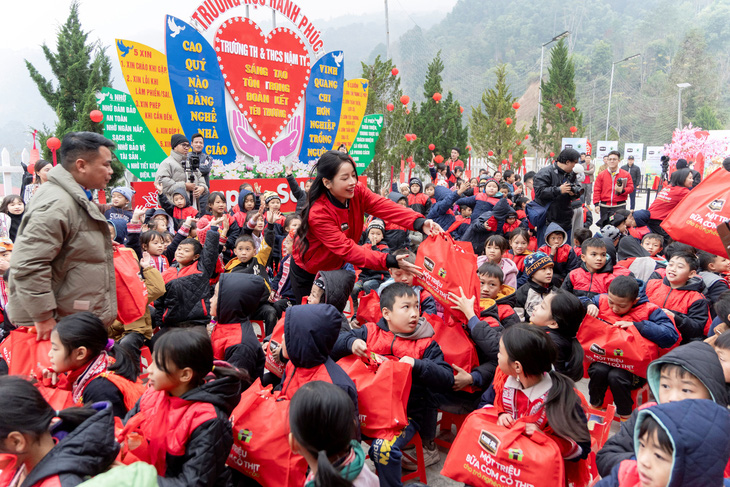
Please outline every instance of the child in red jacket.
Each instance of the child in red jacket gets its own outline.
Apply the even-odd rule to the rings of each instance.
[[[608,261],[606,243],[600,238],[591,237],[585,240],[582,245],[581,257],[582,263],[578,268],[571,271],[563,283],[562,288],[580,298],[586,307],[594,296],[607,293],[609,286],[617,275],[630,275],[629,271],[623,267],[615,266]]]
[[[550,256],[554,264],[554,271],[553,282],[555,286],[560,286],[567,275],[573,270],[578,268],[580,264],[579,260],[568,241],[567,232],[555,222],[548,224],[545,234],[546,244],[537,250]]]

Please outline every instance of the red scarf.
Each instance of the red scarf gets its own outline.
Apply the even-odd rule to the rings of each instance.
[[[72,390],[72,398],[75,403],[81,405],[83,393],[89,382],[106,371],[109,364],[109,358],[106,351],[102,351],[76,379],[73,383]],[[72,376],[69,375],[69,382]]]

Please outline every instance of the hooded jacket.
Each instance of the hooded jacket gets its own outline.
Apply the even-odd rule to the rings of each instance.
[[[218,286],[217,322],[211,336],[215,359],[223,360],[240,369],[246,370],[253,381],[263,375],[265,360],[265,355],[249,319],[257,310],[262,299],[269,296],[263,278],[249,274],[235,273],[221,275]]]
[[[471,371],[474,387],[483,391],[492,383],[498,363],[499,342],[504,329],[499,320],[497,306],[494,300],[481,298],[480,303],[482,310],[479,318],[473,317],[467,322],[467,331],[475,345],[480,365]]]
[[[164,476],[158,477],[158,485],[162,487],[182,487],[196,485],[203,485],[219,487],[227,486],[230,480],[230,474],[225,464],[233,444],[232,426],[228,418],[240,399],[241,383],[236,377],[222,377],[209,380],[202,385],[178,397],[149,388],[123,422],[140,421],[139,427],[145,439],[149,442],[148,451],[160,450],[160,458],[139,458],[158,467],[164,467]]]
[[[419,188],[417,193],[410,192],[407,198],[409,207],[413,210],[424,216],[428,213],[428,208],[430,205],[429,197],[423,193],[423,185],[420,179],[416,177],[412,177],[409,182],[409,187],[413,184],[418,184]]]
[[[293,257],[297,266],[306,271],[312,273],[323,270],[339,269],[347,262],[359,267],[365,267],[376,270],[387,270],[386,259],[388,255],[363,249],[356,244],[362,231],[365,212],[387,221],[419,232],[425,221],[420,214],[396,204],[371,192],[361,182],[355,186],[354,195],[345,206],[328,194],[322,194],[317,200],[311,203],[308,220],[309,229],[307,237],[309,246],[306,252],[300,247],[298,238],[294,243]]]
[[[664,309],[668,309],[674,313],[674,322],[682,337],[682,343],[687,343],[692,340],[704,339],[708,334],[711,322],[709,307],[708,303],[703,293],[705,286],[701,278],[697,277],[692,277],[681,287],[673,289],[666,278],[662,279],[654,279],[647,282],[645,292],[651,302]]]
[[[552,248],[547,244],[538,248],[538,251],[544,252],[547,255],[551,256],[554,264],[554,278],[558,279],[562,282],[571,271],[580,267],[580,262],[568,240],[567,232],[557,223],[553,222],[548,225],[545,234],[545,241],[551,233],[560,233],[563,237],[563,242],[556,250],[553,255]]]
[[[590,299],[600,294],[606,294],[611,283],[616,276],[623,275],[630,275],[629,271],[619,266],[614,267],[612,263],[607,259],[606,263],[599,271],[594,273],[589,271],[584,263],[569,273],[568,277],[563,281],[562,288],[572,294],[576,295],[585,305],[589,304]]]
[[[324,303],[333,305],[341,315],[343,321],[342,330],[350,330],[349,322],[344,315],[344,311],[349,302],[350,296],[355,284],[356,276],[354,272],[342,269],[331,271],[323,271],[319,273],[319,278],[322,279],[325,285],[324,296]]]
[[[210,227],[200,256],[198,260],[185,267],[180,267],[176,264],[167,269],[162,275],[166,285],[166,294],[155,303],[160,317],[161,325],[166,327],[175,326],[180,323],[193,323],[206,326],[210,320],[210,280],[215,270],[218,259],[218,240],[219,236],[217,227]]]
[[[723,277],[716,273],[709,271],[703,271],[698,273],[705,286],[703,293],[710,304],[711,302],[710,309],[711,318],[714,319],[717,315],[713,304],[717,302],[722,293],[729,290],[730,288],[727,281]]]
[[[304,384],[313,380],[322,380],[336,385],[345,391],[352,400],[357,411],[357,391],[353,381],[347,374],[330,356],[340,333],[341,321],[341,313],[331,304],[310,304],[291,307],[285,314],[284,331],[284,338],[289,359],[281,383],[281,397],[291,399],[297,390]]]
[[[512,325],[520,322],[519,318],[514,309],[516,302],[516,288],[503,284],[495,300],[500,324],[506,328]]]
[[[673,322],[660,307],[650,302],[645,295],[640,294],[639,299],[625,315],[618,315],[612,311],[608,303],[608,296],[604,294],[593,297],[589,304],[593,304],[599,308],[598,317],[610,323],[615,323],[619,321],[628,321],[633,322],[635,327],[644,338],[651,341],[661,348],[670,348],[680,339],[679,334]]]
[[[519,287],[515,293],[514,310],[520,319],[520,322],[529,322],[531,315],[549,293],[553,291],[555,287],[551,285],[547,287],[543,286],[528,278],[526,283]]]
[[[440,225],[442,229],[448,229],[455,223],[456,218],[451,208],[453,207],[457,199],[461,197],[457,191],[449,191],[442,187],[438,187],[443,191],[436,191],[435,194],[437,197],[437,202],[430,207],[427,217]]]
[[[99,403],[93,407],[99,411],[72,430],[66,429],[63,421],[52,426],[51,434],[59,441],[40,461],[29,473],[20,486],[25,487],[41,487],[45,486],[60,487],[73,487],[80,484],[88,477],[97,475],[108,469],[113,462],[119,450],[119,446],[114,437],[114,415],[110,407],[104,403]]]
[[[665,364],[672,364],[680,366],[702,382],[709,392],[712,400],[722,407],[727,407],[727,396],[722,366],[712,346],[703,342],[692,342],[675,349],[649,364],[647,371],[647,381],[655,401],[660,401],[659,390],[659,378],[661,366]],[[622,461],[629,459],[635,455],[634,444],[634,431],[639,409],[633,411],[629,419],[621,425],[619,432],[607,440],[604,446],[597,454],[596,460],[599,472],[604,477],[609,475],[612,469]]]
[[[49,171],[48,180],[36,192],[23,217],[14,245],[8,277],[8,316],[14,325],[29,325],[52,318],[58,319],[79,311],[91,311],[108,327],[117,316],[115,277],[111,236],[106,219],[69,172],[60,164]]]
[[[460,206],[469,206],[473,208],[472,219],[476,218],[484,213],[492,210],[502,198],[500,197],[498,192],[495,196],[489,196],[485,193],[480,192],[475,195],[468,197],[461,197],[454,203]]]
[[[188,217],[195,218],[200,212],[191,206],[188,192],[178,188],[173,190],[173,195],[178,194],[185,198],[185,205],[183,208],[179,208],[173,204],[171,200],[163,193],[158,193],[158,202],[161,208],[173,219],[174,228],[175,232],[179,229]]]
[[[653,406],[639,411],[634,436],[634,448],[638,453],[640,426],[648,417],[653,418],[668,436],[673,447],[671,473],[667,487],[706,487],[723,485],[723,469],[730,454],[730,441],[727,432],[730,427],[730,412],[708,400],[693,399]],[[638,464],[637,460],[626,460],[613,469],[610,477],[596,485],[604,487],[637,487],[641,485],[639,477]]]
[[[245,200],[248,195],[253,195],[254,209],[250,211],[257,210],[260,203],[255,194],[245,188],[240,190],[237,204],[231,208],[231,215],[235,218],[239,228],[243,229],[246,228],[247,220],[247,212],[245,209]]]
[[[374,270],[362,268],[358,279],[363,282],[370,280],[376,280],[382,282],[390,277],[388,271]],[[389,253],[389,248],[386,242],[384,240],[376,245],[372,245],[368,240],[362,246],[367,249],[384,253]]]

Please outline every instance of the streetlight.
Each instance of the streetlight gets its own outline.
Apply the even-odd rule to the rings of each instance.
[[[606,140],[608,140],[608,136],[610,119],[610,113],[612,93],[612,85],[614,77],[614,73],[615,65],[619,64],[637,57],[641,56],[641,54],[637,54],[630,56],[618,61],[612,63],[612,68],[611,72],[610,85],[609,95],[607,116],[606,135]]]
[[[677,126],[680,131],[682,129],[681,106],[681,96],[682,90],[688,88],[692,86],[690,83],[685,82],[683,83],[676,84],[679,89],[678,92],[678,122]]]
[[[539,98],[538,103],[537,126],[537,130],[540,131],[541,106],[542,96],[542,81],[543,75],[544,53],[544,48],[548,45],[552,43],[560,40],[569,36],[571,31],[564,31],[564,32],[555,36],[549,41],[543,44],[541,48],[540,76],[539,81]],[[535,159],[535,165],[537,162],[537,150],[536,148]]]

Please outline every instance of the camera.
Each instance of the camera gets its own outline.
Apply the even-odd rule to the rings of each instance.
[[[582,184],[574,182],[572,182],[570,187],[570,191],[576,196],[581,196],[585,193],[585,189]]]
[[[200,156],[197,154],[189,151],[187,159],[187,164],[192,172],[194,172],[198,170],[200,165]]]
[[[661,158],[661,164],[662,172],[664,173],[668,173],[669,169],[669,162],[670,158],[668,156],[664,155]]]

